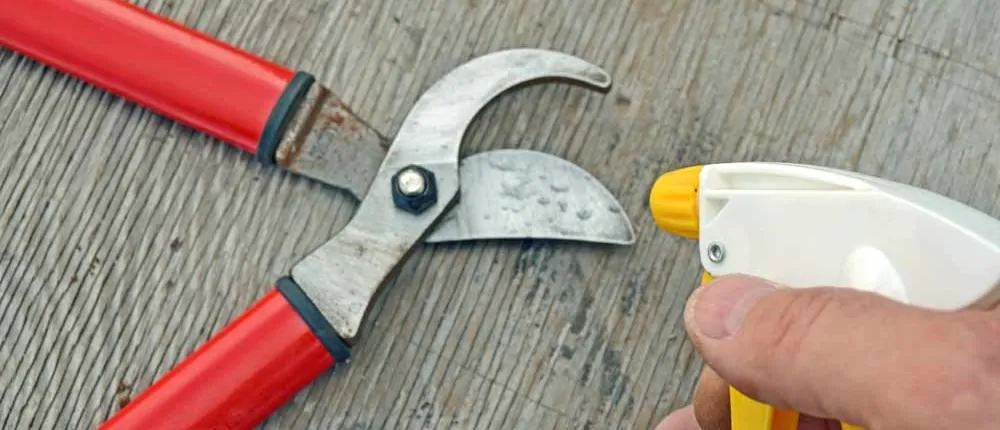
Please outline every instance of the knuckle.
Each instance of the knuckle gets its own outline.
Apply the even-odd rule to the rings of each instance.
[[[942,412],[971,428],[979,428],[972,423],[977,423],[985,417],[996,420],[1000,415],[995,409],[995,405],[1000,404],[1000,341],[1000,322],[993,318],[983,318],[979,314],[960,320],[960,324],[951,327],[960,332],[951,334],[960,341],[953,344],[953,351],[941,351],[949,358],[942,361],[950,370],[939,373],[936,389],[928,390],[931,396],[930,403],[937,404]]]
[[[969,328],[972,334],[970,345],[973,352],[969,355],[970,363],[976,374],[984,381],[988,381],[987,385],[996,392],[1000,386],[1000,341],[1000,320],[993,318],[978,318],[969,323]]]
[[[787,290],[776,293],[781,297],[775,297],[769,313],[756,315],[756,326],[753,353],[750,359],[759,374],[772,375],[804,374],[806,366],[817,361],[816,355],[826,350],[821,344],[825,338],[821,332],[835,315],[837,296],[832,289],[817,288],[806,290]],[[758,380],[757,382],[772,387],[771,395],[774,400],[784,404],[803,403],[814,405],[821,404],[823,396],[810,384],[804,384],[788,376],[773,378],[766,382]],[[751,396],[758,387],[752,384],[745,384]]]
[[[832,291],[823,289],[808,291],[801,291],[788,295],[783,306],[777,314],[769,316],[772,320],[771,326],[762,332],[767,337],[762,340],[768,351],[782,358],[784,362],[795,360],[803,352],[803,345],[817,330],[817,325],[829,313],[835,302],[835,298]]]

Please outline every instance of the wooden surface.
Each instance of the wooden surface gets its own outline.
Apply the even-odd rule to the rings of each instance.
[[[265,428],[589,428],[651,428],[663,415],[687,402],[701,364],[683,334],[680,309],[699,277],[694,245],[655,230],[645,204],[649,186],[660,173],[689,164],[733,160],[797,161],[855,170],[925,187],[1000,217],[1000,152],[996,122],[1000,109],[1000,5],[988,0],[936,2],[917,0],[687,1],[381,0],[375,1],[143,0],[144,7],[290,67],[312,71],[385,134],[393,135],[411,102],[435,79],[471,57],[507,47],[546,47],[574,53],[608,68],[616,83],[608,96],[562,85],[532,87],[510,95],[488,108],[470,130],[466,151],[523,146],[559,155],[588,169],[617,194],[638,228],[639,243],[628,248],[539,243],[488,243],[421,247],[376,306],[351,364],[314,383],[266,423]],[[355,203],[342,194],[259,165],[235,150],[8,51],[0,51],[0,389],[0,428],[93,428],[262,295],[291,264],[331,236],[349,218]]]

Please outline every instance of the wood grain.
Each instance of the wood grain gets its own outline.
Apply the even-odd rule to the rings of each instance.
[[[528,428],[651,428],[667,413],[688,401],[701,365],[681,326],[681,309],[699,274],[694,244],[659,233],[647,215],[647,191],[653,180],[667,170],[695,163],[741,160],[795,161],[855,170],[925,187],[1000,217],[1000,149],[994,121],[1000,113],[1000,6],[986,0],[935,2],[908,0],[569,1],[492,0],[267,1],[148,0],[139,5],[292,68],[312,71],[380,131],[391,136],[420,92],[453,67],[477,55],[508,47],[543,47],[574,53],[608,68],[616,84],[608,96],[561,84],[526,88],[493,103],[471,127],[464,153],[514,146],[545,151],[579,164],[607,184],[636,223],[640,241],[628,248],[533,242],[422,246],[373,310],[351,364],[317,381],[264,424],[266,428]],[[299,258],[322,243],[350,218],[355,205],[347,195],[256,164],[251,157],[11,52],[0,50],[0,340],[0,428],[93,428],[262,295]]]

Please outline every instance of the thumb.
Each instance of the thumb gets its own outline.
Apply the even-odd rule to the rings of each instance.
[[[686,330],[708,366],[734,387],[749,396],[773,406],[796,410],[816,417],[838,419],[871,429],[894,428],[953,428],[978,429],[1000,420],[993,406],[1000,404],[1000,321],[996,313],[976,311],[940,312],[907,306],[871,293],[842,288],[789,289],[757,278],[741,276],[723,277],[696,290],[685,309]]]

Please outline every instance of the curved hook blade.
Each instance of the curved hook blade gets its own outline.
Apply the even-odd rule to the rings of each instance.
[[[595,65],[572,55],[542,49],[514,49],[498,52],[476,58],[456,68],[436,83],[419,98],[403,123],[382,167],[398,168],[408,164],[452,162],[457,164],[461,142],[468,126],[479,112],[497,96],[517,86],[541,79],[562,79],[601,90],[607,90],[611,84],[610,76],[603,70]]]

